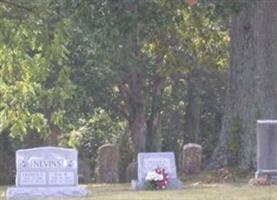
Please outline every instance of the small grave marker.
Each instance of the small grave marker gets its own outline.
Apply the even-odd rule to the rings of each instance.
[[[178,189],[182,188],[182,183],[177,177],[176,168],[175,157],[173,152],[160,152],[158,153],[139,153],[138,156],[138,180],[132,180],[132,187],[137,190],[144,189],[145,178],[148,172],[151,171],[155,170],[157,168],[161,168],[165,169],[169,176],[169,182],[168,189]]]
[[[119,171],[118,167],[119,159],[119,154],[118,149],[115,145],[111,144],[106,144],[101,146],[100,146],[98,150],[98,155],[97,164],[98,166],[96,179],[97,183],[117,183],[119,180]]]
[[[184,177],[189,174],[195,174],[200,172],[201,171],[202,159],[202,149],[201,145],[195,144],[193,143],[189,143],[183,146],[183,147],[180,164],[181,164],[180,170],[182,175],[182,177]]]

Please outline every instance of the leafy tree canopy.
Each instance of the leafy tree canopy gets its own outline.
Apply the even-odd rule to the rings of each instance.
[[[48,1],[28,3],[27,1],[23,4],[15,4],[4,1],[0,1],[0,25],[1,29],[0,36],[0,89],[0,130],[6,129],[10,129],[13,136],[21,136],[30,131],[45,133],[49,133],[50,123],[57,124],[62,123],[62,119],[64,102],[71,97],[72,85],[69,79],[69,70],[64,64],[67,58],[67,51],[66,47],[67,39],[67,35],[65,31],[66,21],[59,19],[56,9],[48,9],[54,6]]]

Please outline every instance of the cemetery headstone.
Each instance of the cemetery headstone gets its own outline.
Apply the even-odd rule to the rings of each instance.
[[[199,173],[201,169],[202,161],[202,149],[201,145],[190,143],[185,145],[184,144],[181,157],[181,169],[180,169],[182,176],[186,176],[184,175]]]
[[[263,177],[266,175],[271,183],[276,184],[277,182],[277,144],[276,146],[277,140],[277,120],[258,120],[257,123],[257,165],[256,178]]]
[[[138,180],[132,180],[132,185],[133,189],[139,190],[144,189],[145,179],[146,176],[149,171],[153,171],[157,168],[161,168],[165,169],[169,176],[169,183],[167,189],[180,189],[183,187],[182,182],[178,179],[177,175],[176,168],[175,156],[173,152],[160,152],[158,153],[140,153],[139,152],[137,162],[138,160]]]
[[[119,170],[118,166],[119,158],[119,154],[118,150],[116,146],[112,144],[107,144],[100,146],[98,150],[97,171],[96,175],[97,175],[96,179],[98,183],[117,183],[119,180]]]
[[[84,184],[90,183],[92,182],[92,178],[91,161],[88,159],[81,159],[80,161],[79,159],[78,166],[78,170],[79,182],[82,183],[86,183]]]
[[[61,148],[53,147],[41,147],[32,149],[18,150],[16,153],[16,187],[9,187],[6,194],[7,199],[26,199],[36,197],[76,197],[85,196],[88,192],[83,188],[78,186],[78,177],[77,168],[78,164],[77,159],[77,151],[72,149]]]
[[[126,181],[129,182],[134,179],[137,179],[137,162],[133,162],[135,161],[132,162],[127,166],[126,171]]]

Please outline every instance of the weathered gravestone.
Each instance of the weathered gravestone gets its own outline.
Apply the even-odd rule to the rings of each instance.
[[[148,172],[151,171],[155,170],[157,168],[161,168],[165,169],[169,176],[169,183],[167,189],[181,189],[183,186],[182,182],[177,178],[175,156],[173,152],[160,152],[158,153],[140,153],[139,152],[137,162],[138,160],[138,180],[132,180],[132,188],[136,190],[139,190],[144,189],[145,178]]]
[[[276,184],[277,182],[277,128],[277,120],[258,120],[257,123],[257,165],[256,178],[263,177],[266,175],[268,177],[270,182]]]
[[[201,169],[202,161],[202,149],[201,145],[190,143],[183,146],[183,149],[181,157],[181,167],[180,169],[182,176],[186,176],[184,175],[199,173]]]
[[[77,197],[84,196],[88,193],[84,188],[78,187],[77,160],[77,151],[72,149],[61,148],[53,147],[41,147],[37,148],[22,150],[18,150],[16,153],[16,187],[12,187],[8,188],[6,195],[7,199],[30,199],[34,197]]]
[[[98,150],[98,154],[96,174],[96,179],[98,183],[115,183],[119,181],[119,170],[118,166],[119,158],[119,154],[118,150],[116,146],[112,144],[107,144],[100,146]]]

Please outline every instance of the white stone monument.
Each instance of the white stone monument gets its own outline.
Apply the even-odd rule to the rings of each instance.
[[[9,187],[6,194],[7,199],[26,199],[36,197],[78,197],[85,196],[87,193],[86,189],[78,186],[78,164],[77,151],[73,149],[60,148],[56,147],[41,147],[37,148],[22,150],[18,150],[16,153],[16,187]]]
[[[271,183],[277,184],[277,144],[276,146],[277,138],[277,120],[258,120],[257,123],[257,164],[256,179],[257,177],[266,175]]]
[[[161,168],[165,169],[169,176],[169,180],[168,189],[181,189],[183,186],[182,182],[177,178],[176,167],[175,156],[173,152],[159,152],[155,153],[139,153],[138,156],[138,180],[132,180],[131,184],[133,189],[138,190],[144,189],[145,178],[148,172],[151,171],[155,170],[157,168]]]

